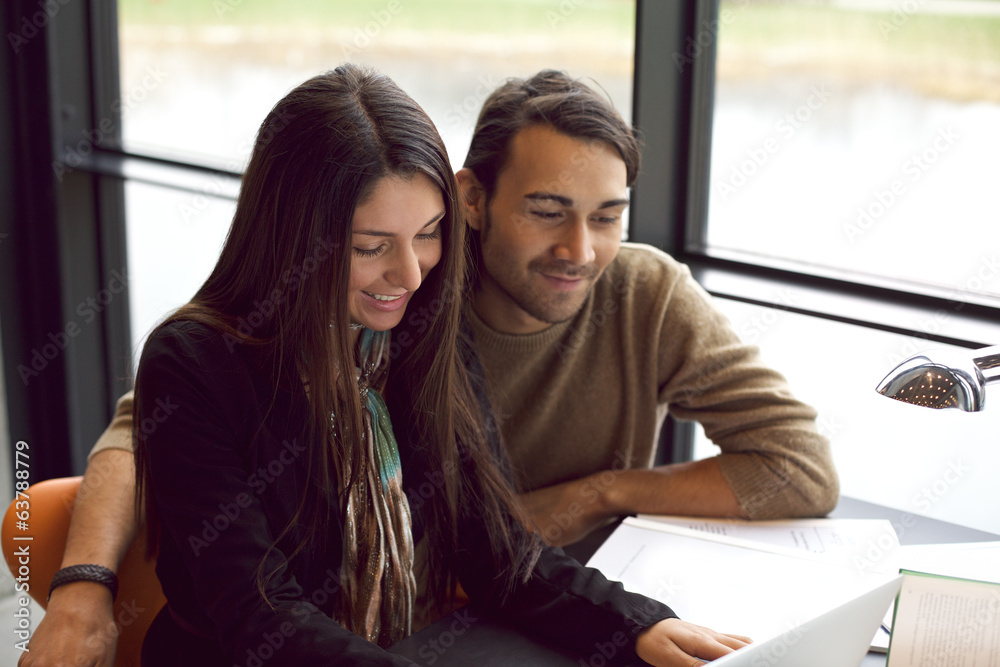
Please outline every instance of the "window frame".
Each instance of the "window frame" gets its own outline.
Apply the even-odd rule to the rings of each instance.
[[[995,344],[996,322],[1000,321],[1000,308],[924,286],[850,273],[820,270],[734,253],[724,254],[707,247],[712,129],[720,0],[697,0],[691,3],[638,0],[633,125],[639,130],[643,146],[643,166],[633,193],[630,215],[630,240],[659,247],[690,267],[696,280],[713,296],[797,313],[846,324],[905,335],[917,339],[975,349]],[[668,419],[661,430],[656,465],[692,459],[694,447],[695,424]],[[918,327],[914,322],[931,322],[934,326]],[[792,295],[779,302],[775,295]]]
[[[657,246],[690,266],[695,277],[712,295],[850,324],[973,349],[995,344],[996,322],[1000,322],[1000,303],[923,285],[818,267],[814,268],[732,252],[723,252],[706,247],[717,39],[719,22],[719,0],[698,0],[694,3],[661,3],[639,0],[637,27],[635,124],[645,140],[644,166],[638,182],[630,220],[633,240]],[[776,300],[773,295],[794,293],[793,302],[811,305],[797,308]],[[683,25],[682,40],[664,28],[671,25]],[[935,321],[934,330],[914,327],[913,322]],[[663,101],[675,99],[674,109]]]
[[[13,0],[5,4],[0,19],[9,43],[0,61],[8,95],[3,104],[4,162],[0,180],[12,196],[4,198],[5,218],[11,223],[1,251],[5,289],[0,303],[10,445],[24,439],[31,449],[31,481],[81,472],[93,442],[106,425],[112,399],[124,390],[128,361],[119,351],[129,345],[128,304],[124,287],[106,282],[112,268],[125,268],[123,229],[118,225],[124,210],[120,180],[97,177],[83,166],[68,170],[59,169],[59,159],[71,145],[89,153],[118,137],[119,119],[100,114],[117,93],[117,45],[109,43],[116,23],[114,3],[85,1],[42,5],[26,0]]]

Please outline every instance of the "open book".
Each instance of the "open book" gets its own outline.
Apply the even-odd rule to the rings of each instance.
[[[896,604],[892,635],[886,667],[916,667],[924,665],[961,665],[969,667],[1000,667],[1000,583],[978,581],[903,570],[904,577]]]

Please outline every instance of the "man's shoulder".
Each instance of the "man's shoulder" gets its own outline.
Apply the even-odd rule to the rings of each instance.
[[[659,291],[679,280],[686,279],[690,274],[688,267],[661,250],[645,244],[623,242],[617,256],[608,267],[602,279],[606,286],[619,292],[639,290],[643,291],[652,290]]]

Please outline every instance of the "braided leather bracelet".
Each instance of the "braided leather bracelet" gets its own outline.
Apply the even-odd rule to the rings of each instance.
[[[79,581],[89,581],[102,584],[108,587],[111,592],[113,600],[116,596],[118,587],[118,578],[113,571],[103,566],[92,564],[79,564],[60,569],[53,577],[50,585],[49,594],[50,599],[53,590],[62,585]]]

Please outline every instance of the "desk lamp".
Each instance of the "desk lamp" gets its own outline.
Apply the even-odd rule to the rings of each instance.
[[[980,411],[984,409],[986,384],[1000,380],[1000,345],[977,350],[961,351],[946,349],[935,349],[913,356],[900,364],[884,378],[876,389],[880,394],[908,403],[937,409],[948,408],[958,408],[965,411]]]

